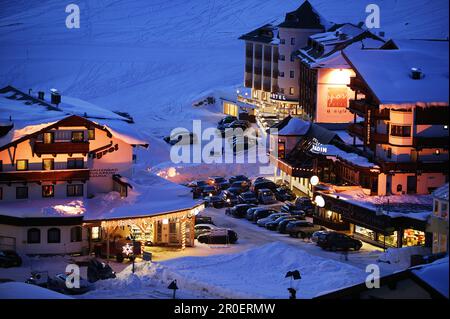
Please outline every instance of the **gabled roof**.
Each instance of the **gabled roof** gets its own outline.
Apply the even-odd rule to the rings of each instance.
[[[267,43],[271,43],[275,44],[278,43],[278,29],[277,27],[272,25],[273,24],[266,24],[262,26],[243,35],[239,37],[240,40],[251,41],[259,42],[269,44]]]
[[[285,19],[279,26],[285,28],[313,29],[319,29],[326,30],[331,24],[313,8],[309,1],[306,0],[299,8],[294,11],[290,12],[286,14]]]
[[[442,186],[436,189],[432,194],[434,198],[447,201],[449,200],[449,183],[447,183]]]

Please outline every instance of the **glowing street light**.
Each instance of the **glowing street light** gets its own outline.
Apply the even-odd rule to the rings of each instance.
[[[310,184],[313,186],[317,186],[319,184],[319,180],[320,181],[318,176],[315,175],[311,177],[310,180]]]
[[[314,200],[317,206],[322,208],[325,207],[325,202],[324,198],[320,195],[317,195]]]

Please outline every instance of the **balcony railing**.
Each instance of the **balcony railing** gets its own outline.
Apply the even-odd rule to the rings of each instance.
[[[424,172],[440,172],[438,173],[448,172],[448,161],[438,162],[391,162],[379,161],[378,163],[381,168],[382,172],[396,171],[407,172],[415,172],[419,171]]]
[[[49,143],[35,142],[34,147],[34,153],[39,155],[42,154],[72,154],[76,153],[87,154],[89,151],[89,142],[61,142]]]
[[[89,180],[89,169],[72,169],[68,170],[60,170],[38,171],[20,171],[0,172],[0,182],[4,182],[8,183],[13,182],[42,182],[65,181],[85,181]]]
[[[273,155],[270,155],[269,158],[270,158],[270,162],[274,164],[275,166],[288,175],[294,177],[299,177],[308,178],[312,176],[313,174],[313,169],[311,168],[304,167],[288,164],[285,159],[279,159]]]
[[[415,136],[417,137],[413,137],[413,145],[416,147],[437,147],[435,148],[443,147],[447,147],[449,146],[448,137],[419,137]]]
[[[355,135],[358,137],[363,138],[364,136],[364,129],[363,125],[359,124],[350,124],[348,127],[348,132],[353,135]]]
[[[349,100],[349,109],[350,111],[361,115],[365,115],[366,113],[367,105],[365,101],[366,100],[351,100],[353,99]]]

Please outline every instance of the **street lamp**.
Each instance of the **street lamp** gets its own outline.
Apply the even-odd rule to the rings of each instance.
[[[288,289],[290,295],[289,299],[296,299],[296,295],[297,289],[293,288],[292,285],[292,280],[300,280],[301,278],[300,272],[298,270],[294,270],[292,271],[288,271],[285,276],[285,278],[290,278],[290,286]]]
[[[325,207],[325,202],[324,198],[320,195],[317,195],[314,200],[317,206],[322,208]]]
[[[318,176],[315,175],[311,177],[310,180],[310,184],[313,186],[317,186],[319,184],[319,180],[320,181]]]

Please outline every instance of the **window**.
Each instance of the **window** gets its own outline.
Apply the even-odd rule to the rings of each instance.
[[[54,168],[54,160],[52,159],[43,159],[42,164],[42,169],[45,170],[53,170]]]
[[[279,71],[281,72],[279,72],[279,77],[284,77],[284,72]]]
[[[91,239],[94,240],[100,240],[101,238],[101,227],[97,226],[95,226],[91,228]]]
[[[52,132],[45,132],[43,135],[43,143],[45,144],[49,144],[54,143],[54,133]]]
[[[67,185],[67,195],[68,197],[72,197],[83,196],[83,185],[81,184],[77,184],[73,185]]]
[[[290,78],[294,78],[295,76],[295,72],[294,71],[290,71]]]
[[[42,197],[46,198],[50,197],[54,197],[54,185],[43,185],[42,188]]]
[[[295,45],[295,38],[291,38],[291,45]]]
[[[28,187],[24,186],[25,187],[16,187],[16,199],[27,199],[28,197]]]
[[[386,157],[387,155],[387,158],[391,159],[392,157],[392,148],[387,148],[386,153],[387,151]]]
[[[391,128],[391,134],[392,136],[405,137],[410,137],[411,135],[411,126],[404,126],[396,125],[392,125]]]
[[[16,163],[16,170],[19,171],[23,171],[28,170],[28,160],[17,160]]]
[[[88,139],[91,140],[95,140],[95,129],[89,129],[88,132]]]
[[[283,45],[285,44],[285,39],[280,39],[280,44],[284,44]]]
[[[40,243],[40,229],[36,228],[32,228],[27,231],[27,243],[31,244],[35,244]]]
[[[281,61],[285,61],[285,56],[283,55],[279,55],[279,60]]]
[[[293,87],[290,87],[289,92],[290,95],[293,95],[295,91]]]
[[[61,235],[60,229],[56,228],[50,228],[47,233],[47,242],[50,243],[60,243]]]
[[[84,159],[82,158],[69,158],[67,161],[67,169],[83,169],[84,167]]]
[[[71,138],[72,142],[83,142],[84,140],[84,132],[82,131],[74,131],[72,132],[72,136]]]
[[[71,228],[71,242],[81,242],[82,240],[82,228],[80,226],[76,226]]]

